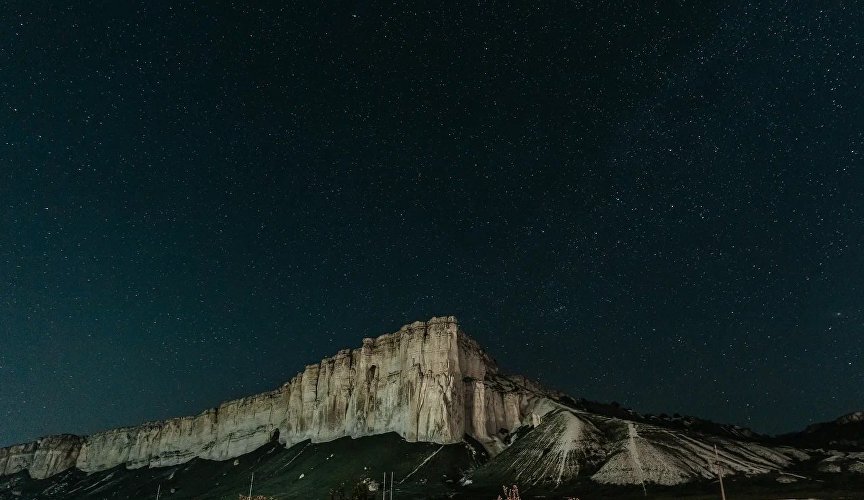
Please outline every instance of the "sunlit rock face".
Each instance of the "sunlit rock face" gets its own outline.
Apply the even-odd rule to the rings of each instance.
[[[168,466],[182,463],[196,457],[221,461],[248,453],[276,438],[287,447],[307,439],[320,443],[346,436],[358,437],[396,431],[407,440],[448,444],[462,441],[465,434],[471,435],[493,452],[502,449],[500,429],[514,429],[524,422],[534,393],[518,382],[497,376],[497,367],[475,342],[461,332],[455,317],[441,317],[404,326],[395,333],[364,339],[361,348],[343,351],[307,368],[277,390],[228,402],[193,417],[184,417],[102,432],[82,438],[72,436],[52,438],[0,450],[0,473],[11,474],[27,469],[32,477],[46,477],[73,466],[88,472],[103,470],[122,464],[129,468]]]

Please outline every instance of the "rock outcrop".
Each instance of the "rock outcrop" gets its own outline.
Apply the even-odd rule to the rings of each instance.
[[[493,453],[503,448],[501,429],[514,429],[524,422],[535,393],[525,385],[497,377],[497,367],[476,342],[461,332],[455,317],[441,317],[404,326],[395,333],[364,339],[361,348],[343,351],[307,368],[277,390],[228,402],[200,414],[105,431],[84,437],[54,436],[0,450],[0,476],[27,470],[33,478],[44,478],[74,466],[88,473],[122,465],[132,468],[178,465],[196,457],[221,461],[243,455],[277,438],[286,447],[308,439],[318,443],[346,436],[358,437],[395,431],[409,441],[421,441],[445,444],[460,442],[467,433],[485,445]]]
[[[404,326],[395,333],[364,339],[361,348],[344,351],[311,366],[274,391],[227,402],[196,415],[106,431],[84,437],[64,435],[43,438],[35,442],[0,449],[0,475],[16,474],[26,469],[33,478],[46,478],[73,467],[89,473],[106,470],[121,465],[130,469],[174,466],[198,458],[222,461],[238,457],[276,440],[287,447],[308,440],[319,444],[347,436],[354,438],[396,432],[409,442],[460,443],[468,436],[481,443],[491,458],[478,473],[534,484],[544,483],[558,486],[578,478],[588,478],[600,484],[623,485],[647,483],[669,485],[713,478],[718,468],[727,474],[762,474],[780,471],[812,456],[793,447],[771,445],[739,430],[688,419],[652,419],[615,407],[611,415],[597,410],[603,405],[581,404],[562,394],[549,391],[519,376],[504,376],[476,342],[463,333],[454,317],[441,317]],[[862,471],[864,460],[859,456],[842,454],[827,458],[820,466],[827,471]],[[853,414],[841,423],[825,424],[819,428],[855,431],[863,419]]]
[[[857,411],[842,416],[835,420],[835,423],[839,425],[844,425],[864,422],[864,411]]]
[[[488,462],[480,473],[485,480],[503,477],[528,485],[548,484],[556,487],[579,478],[589,478],[595,483],[615,485],[659,484],[668,486],[714,478],[718,467],[725,475],[736,474],[755,475],[781,471],[797,462],[810,459],[807,453],[788,447],[773,447],[750,441],[737,441],[720,436],[685,430],[674,430],[646,423],[594,414],[566,406],[549,399],[537,398],[532,412],[539,419],[531,430],[522,429],[522,435]]]
[[[80,436],[68,435],[45,436],[34,442],[22,444],[0,449],[0,476],[14,474],[23,470],[28,470],[31,476],[37,478],[45,478],[75,466],[83,440]]]

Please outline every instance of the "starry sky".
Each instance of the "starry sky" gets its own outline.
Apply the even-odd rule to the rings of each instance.
[[[197,413],[224,400],[275,388],[318,359],[412,321],[453,313],[508,373],[520,373],[577,397],[622,403],[639,411],[689,414],[777,434],[864,408],[864,108],[864,14],[852,2],[581,2],[309,2],[38,2],[13,0],[0,6],[0,406],[0,446],[59,432],[86,433],[147,420]]]

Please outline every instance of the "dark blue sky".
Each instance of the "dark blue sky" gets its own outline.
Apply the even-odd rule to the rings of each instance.
[[[475,2],[443,7],[433,3],[345,2],[309,7],[307,2],[178,2],[172,7],[151,2],[11,2],[0,10],[0,446],[58,432],[81,433],[200,411],[223,400],[274,388],[323,356],[418,319],[454,313],[508,372],[523,374],[578,397],[621,403],[641,411],[691,414],[769,432],[787,431],[864,407],[864,289],[864,110],[862,106],[864,16],[852,3],[757,2],[724,7],[708,2],[529,2],[531,7]]]

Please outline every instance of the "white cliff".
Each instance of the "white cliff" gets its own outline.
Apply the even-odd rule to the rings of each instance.
[[[22,444],[0,449],[0,476],[14,474],[26,469],[32,477],[43,478],[48,477],[74,466],[75,466],[83,438],[71,435],[57,435],[44,437],[34,442]]]
[[[73,466],[89,473],[122,465],[131,468],[168,466],[183,463],[196,457],[221,461],[253,451],[276,437],[287,447],[308,439],[316,442],[394,432],[408,440],[446,444],[460,442],[467,432],[494,452],[502,448],[499,430],[517,428],[525,418],[530,394],[493,381],[498,368],[473,340],[460,331],[455,317],[441,317],[404,326],[395,333],[364,339],[361,348],[343,351],[307,368],[281,387],[273,391],[221,404],[196,416],[178,418],[110,430],[81,438],[70,436],[44,438],[36,442],[0,449],[0,476],[27,470],[33,478],[45,478]]]
[[[809,456],[793,448],[769,447],[754,442],[704,434],[591,413],[561,403],[569,398],[546,390],[521,377],[500,375],[494,361],[470,338],[463,333],[454,317],[441,317],[404,326],[395,333],[364,339],[360,348],[340,351],[334,356],[314,364],[274,391],[230,401],[196,415],[105,431],[85,437],[52,436],[30,443],[0,449],[0,477],[27,470],[33,478],[45,478],[74,467],[89,473],[120,466],[130,469],[179,465],[195,458],[225,460],[244,455],[276,439],[286,447],[308,440],[319,442],[396,432],[406,440],[450,444],[464,441],[466,435],[480,442],[493,458],[483,468],[523,482],[561,484],[583,476],[604,484],[674,484],[712,478],[718,466],[725,474],[760,474],[780,470]],[[826,469],[864,470],[864,460],[844,458],[825,462]]]

